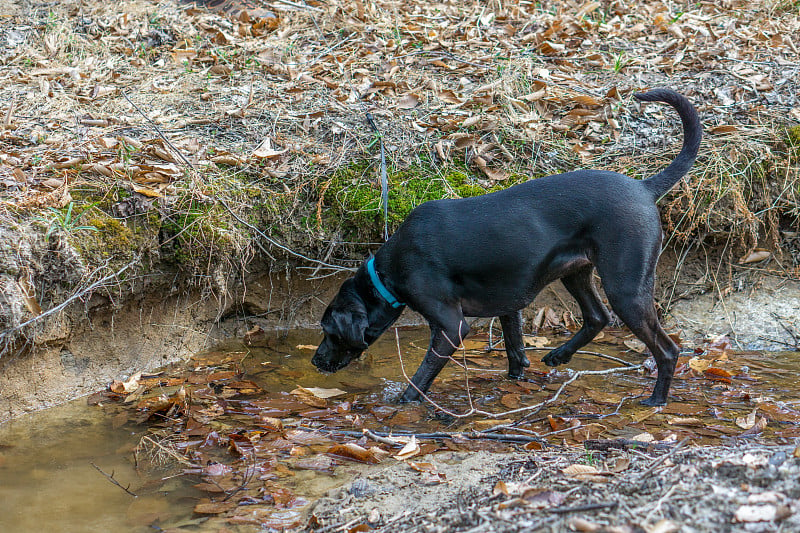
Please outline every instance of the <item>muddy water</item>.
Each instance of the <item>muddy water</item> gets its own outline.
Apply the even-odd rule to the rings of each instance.
[[[132,451],[142,431],[115,429],[106,412],[101,409],[87,406],[83,399],[17,419],[0,427],[0,532],[22,532],[135,531],[131,526],[147,515],[162,513],[169,507],[184,507],[183,514],[190,518],[191,509],[181,504],[181,497],[191,495],[188,483],[180,478],[162,482],[156,478],[138,473],[134,467]],[[94,468],[92,462],[139,494],[140,498],[134,498],[115,486]]]
[[[165,470],[135,464],[133,450],[148,428],[121,417],[117,406],[88,406],[83,399],[21,418],[0,427],[0,532],[153,531],[154,524],[161,528],[184,527],[186,531],[217,531],[224,521],[193,514],[193,506],[204,495],[192,486],[198,479],[179,475],[174,464]],[[398,363],[398,341],[407,373],[412,375],[424,353],[428,338],[427,329],[410,329],[384,335],[361,360],[333,375],[320,375],[309,362],[320,335],[314,331],[293,331],[283,335],[269,334],[255,347],[232,343],[215,351],[248,352],[241,364],[247,376],[269,393],[292,391],[296,386],[342,388],[368,408],[364,416],[385,409],[393,412],[385,418],[366,418],[376,430],[449,431],[468,428],[470,423],[436,415],[432,409],[418,406],[399,407],[392,403],[403,390],[405,381]],[[800,407],[795,375],[800,363],[800,353],[735,355],[736,363],[728,369],[735,377],[733,385],[697,378],[677,378],[674,387],[675,400],[666,411],[628,428],[626,420],[638,420],[643,409],[631,399],[625,402],[616,426],[611,418],[604,420],[610,435],[627,437],[673,423],[666,421],[669,416],[697,416],[721,435],[739,433],[732,420],[753,410],[753,397],[781,407],[772,414],[789,420]],[[546,399],[567,378],[564,372],[552,373],[538,361],[545,352],[529,352],[532,363],[526,388],[503,379],[506,366],[504,353],[487,353],[477,347],[487,344],[485,338],[473,342],[469,357],[471,393],[468,397],[462,371],[450,364],[432,391],[433,398],[449,410],[464,411],[470,398],[477,407],[497,412]],[[563,393],[565,403],[554,407],[553,415],[568,416],[577,412],[610,413],[621,398],[649,393],[653,378],[640,373],[627,373],[606,377],[585,377]],[[283,482],[300,497],[310,501],[333,487],[344,484],[365,466],[345,463],[332,473],[297,471]],[[572,369],[607,369],[619,364],[589,355],[577,355],[570,365]],[[619,346],[599,345],[588,348],[639,363],[643,357]],[[138,495],[134,499],[97,470],[92,463]],[[397,413],[422,412],[422,416],[402,418],[405,422],[393,424]],[[709,406],[722,405],[724,413],[711,417]],[[797,428],[784,420],[778,430]],[[553,338],[554,345],[564,341]]]

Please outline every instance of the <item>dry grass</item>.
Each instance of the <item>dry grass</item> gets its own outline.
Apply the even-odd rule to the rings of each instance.
[[[253,231],[237,219],[242,218],[296,251],[342,261],[360,249],[324,243],[341,239],[335,228],[318,227],[328,206],[322,200],[333,173],[377,156],[375,138],[363,117],[371,111],[383,133],[391,169],[418,168],[442,177],[450,166],[466,166],[472,183],[488,189],[518,174],[535,176],[581,167],[600,167],[645,177],[667,164],[677,149],[680,128],[670,110],[655,105],[640,109],[629,96],[636,90],[667,85],[685,92],[699,107],[708,133],[694,173],[662,205],[671,244],[728,242],[738,256],[758,247],[781,248],[799,213],[797,148],[788,147],[786,130],[800,120],[798,43],[800,12],[793,3],[731,1],[688,5],[675,2],[505,2],[449,1],[412,4],[396,1],[290,4],[265,2],[278,18],[258,21],[232,21],[218,14],[169,1],[134,0],[114,3],[74,0],[51,5],[19,0],[0,23],[0,39],[8,46],[0,54],[0,106],[6,121],[0,140],[0,208],[15,219],[36,216],[43,208],[98,203],[96,208],[124,220],[146,219],[167,230],[166,242],[153,243],[164,251],[178,241],[184,268],[209,280],[243,268],[254,254]]]

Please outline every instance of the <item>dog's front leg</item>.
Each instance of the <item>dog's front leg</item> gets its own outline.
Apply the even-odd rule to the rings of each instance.
[[[529,361],[525,354],[522,330],[522,312],[521,310],[516,313],[499,317],[502,327],[505,347],[509,364],[508,371],[508,375],[509,379],[521,379],[524,374],[524,369],[530,366]]]
[[[457,325],[446,329],[431,325],[431,340],[429,348],[423,361],[400,399],[402,403],[421,400],[421,393],[426,393],[434,380],[459,346],[464,337],[469,333],[469,327],[462,317]]]

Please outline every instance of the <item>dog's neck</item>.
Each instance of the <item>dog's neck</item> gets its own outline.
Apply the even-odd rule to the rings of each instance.
[[[368,318],[369,326],[365,334],[369,337],[366,341],[370,344],[397,320],[405,307],[405,305],[394,307],[383,297],[378,292],[371,279],[366,267],[366,261],[358,270],[354,277],[355,290],[364,303],[368,313]]]

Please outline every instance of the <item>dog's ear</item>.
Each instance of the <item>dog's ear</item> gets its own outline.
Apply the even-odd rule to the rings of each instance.
[[[334,311],[332,315],[337,330],[341,338],[350,347],[365,350],[368,346],[364,338],[365,331],[368,326],[368,321],[366,313],[354,312],[340,312]]]

